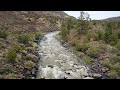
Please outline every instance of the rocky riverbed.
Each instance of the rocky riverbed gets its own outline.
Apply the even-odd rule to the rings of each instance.
[[[67,48],[63,47],[59,41],[56,41],[58,40],[54,37],[60,32],[58,31],[54,31],[56,32],[52,32],[45,35],[44,36],[40,43],[39,44],[39,53],[40,57],[39,66],[37,77],[37,79],[92,79],[94,78],[90,76],[88,72],[89,70],[89,68],[83,64],[85,63],[73,53],[67,50]]]

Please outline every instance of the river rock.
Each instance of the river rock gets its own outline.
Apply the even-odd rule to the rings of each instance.
[[[36,69],[34,67],[32,70],[32,74],[35,75]]]
[[[91,77],[84,77],[86,78],[82,78],[85,79],[95,79]]]
[[[62,74],[61,73],[58,77],[58,79],[64,79],[66,77]]]
[[[102,75],[98,74],[97,75],[96,73],[92,75],[93,78],[100,79],[102,78]]]
[[[55,66],[51,65],[48,65],[48,67],[53,68]]]

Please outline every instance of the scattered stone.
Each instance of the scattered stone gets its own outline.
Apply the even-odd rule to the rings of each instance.
[[[27,55],[28,54],[26,50],[22,50],[21,53],[25,55]]]
[[[31,77],[31,79],[35,79],[35,77]]]
[[[48,65],[48,67],[53,68],[55,66],[51,65]]]
[[[102,77],[102,75],[98,74],[93,74],[92,77],[97,79],[101,79]]]
[[[70,72],[68,71],[64,72],[69,75],[70,75]]]
[[[58,79],[65,79],[65,76],[62,74],[61,73],[58,77]]]
[[[34,67],[32,70],[32,74],[35,75],[35,73],[36,69]]]
[[[86,78],[82,78],[85,79],[95,79],[91,77],[84,77]]]

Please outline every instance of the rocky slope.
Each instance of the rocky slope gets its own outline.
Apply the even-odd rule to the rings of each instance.
[[[61,11],[0,11],[0,78],[5,79],[18,79],[25,78],[23,79],[35,78],[37,73],[39,57],[37,55],[37,50],[36,52],[37,47],[37,43],[36,42],[42,34],[41,32],[48,32],[56,30],[59,30],[62,20],[64,20],[66,17],[68,15]]]
[[[59,29],[61,25],[62,20],[68,16],[67,14],[61,11],[0,11],[0,26],[4,26],[12,28],[12,31],[14,28],[16,32],[24,30],[23,31],[39,30],[48,31],[54,29],[52,30],[57,29]],[[22,26],[22,27],[19,26],[23,25]]]

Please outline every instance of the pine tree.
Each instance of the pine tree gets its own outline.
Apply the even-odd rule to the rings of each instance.
[[[90,20],[90,15],[89,14],[82,11],[81,10],[79,18],[80,30],[78,30],[79,34],[82,33],[87,32],[85,31],[89,29],[89,22],[91,19]]]
[[[104,35],[104,40],[107,42],[105,43],[109,43],[112,39],[112,24],[110,23],[109,22],[106,26],[105,34]]]

